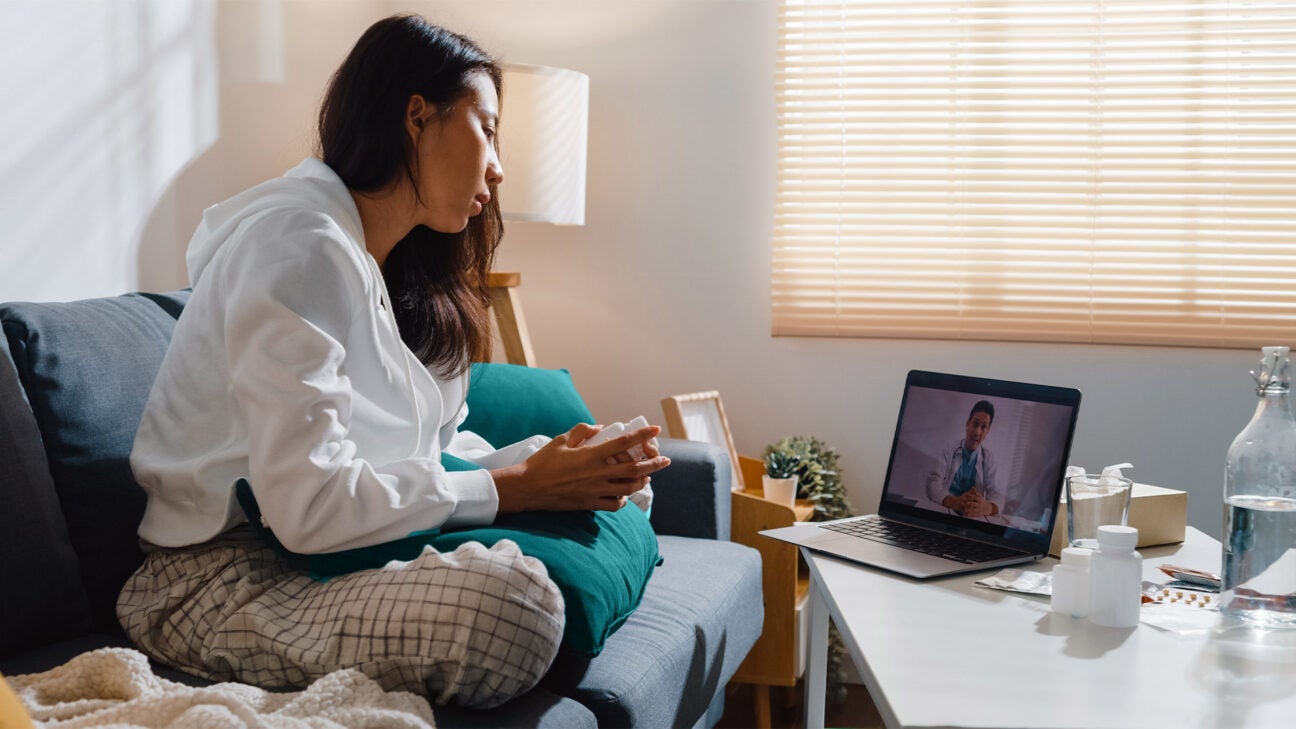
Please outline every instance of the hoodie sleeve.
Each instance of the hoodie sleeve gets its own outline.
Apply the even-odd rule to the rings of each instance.
[[[345,367],[347,332],[367,309],[368,295],[361,261],[342,231],[325,226],[294,229],[276,240],[272,248],[285,253],[242,256],[243,264],[228,269],[225,331],[231,387],[249,431],[249,479],[266,522],[288,549],[303,553],[319,553],[372,545],[401,538],[416,530],[448,525],[490,523],[494,518],[499,501],[489,471],[445,472],[437,454],[387,463],[371,463],[348,436],[354,394]]]
[[[441,440],[445,452],[472,462],[486,469],[501,468],[521,463],[549,443],[552,439],[543,435],[536,435],[497,450],[482,437],[470,431],[462,431],[457,429],[468,417],[468,406],[465,401],[454,419],[442,429]]]

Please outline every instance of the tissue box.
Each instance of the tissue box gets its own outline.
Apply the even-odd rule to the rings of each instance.
[[[1182,491],[1134,482],[1127,524],[1139,530],[1138,548],[1183,542],[1185,537],[1187,506],[1187,493]],[[1066,546],[1066,506],[1064,489],[1060,502],[1049,554],[1055,557],[1060,556],[1060,550]]]

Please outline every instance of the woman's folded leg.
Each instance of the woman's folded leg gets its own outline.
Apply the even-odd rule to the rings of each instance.
[[[429,548],[416,559],[319,582],[291,568],[247,528],[238,528],[204,545],[182,549],[152,549],[140,569],[127,581],[118,602],[118,615],[125,631],[144,651],[166,664],[216,681],[235,680],[267,687],[299,687],[333,670],[356,667],[389,690],[415,691],[440,704],[454,699],[465,706],[495,706],[535,686],[555,657],[563,632],[563,600],[541,563],[520,553],[516,545],[505,539],[489,549],[472,542],[444,555]]]

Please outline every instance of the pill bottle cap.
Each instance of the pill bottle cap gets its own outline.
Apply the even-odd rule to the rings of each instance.
[[[1104,525],[1097,528],[1097,540],[1100,547],[1108,547],[1116,549],[1132,549],[1137,546],[1138,538],[1138,529],[1133,527],[1112,525]]]
[[[1081,547],[1069,547],[1062,549],[1060,555],[1062,564],[1070,566],[1074,566],[1087,569],[1089,566],[1093,550]]]

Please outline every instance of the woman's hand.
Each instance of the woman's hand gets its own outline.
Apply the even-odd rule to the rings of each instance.
[[[491,471],[499,497],[499,513],[535,511],[616,510],[625,505],[627,496],[643,488],[648,482],[649,475],[669,465],[670,461],[648,445],[648,441],[660,433],[659,426],[650,426],[592,446],[581,445],[600,430],[595,426],[579,424],[567,433],[560,435],[521,464]],[[636,462],[622,455],[635,445],[643,445],[648,458]]]

